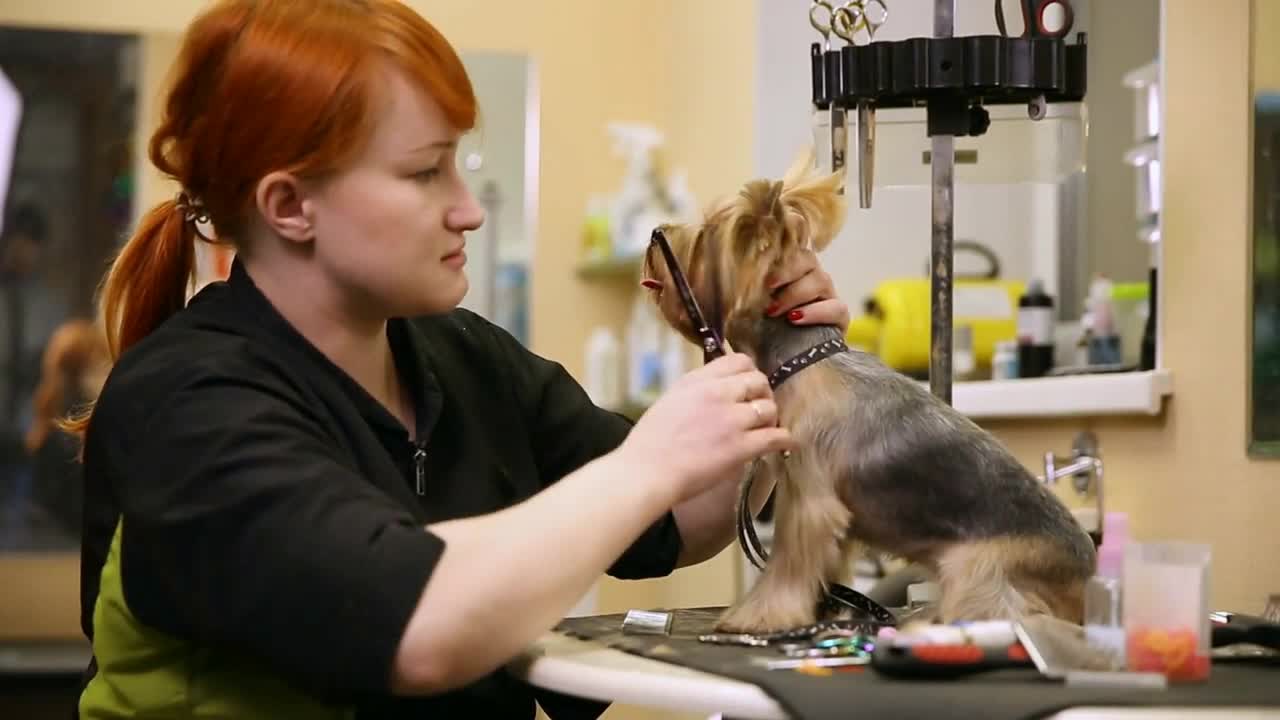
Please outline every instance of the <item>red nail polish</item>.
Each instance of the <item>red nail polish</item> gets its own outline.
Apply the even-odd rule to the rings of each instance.
[[[793,322],[801,320],[805,316],[802,310],[796,309],[798,310],[792,310],[788,315],[788,319]]]
[[[766,315],[772,315],[778,311],[779,307],[779,303],[775,302],[769,305],[765,310]]]

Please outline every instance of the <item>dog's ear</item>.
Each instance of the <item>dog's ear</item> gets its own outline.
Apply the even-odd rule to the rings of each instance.
[[[825,250],[843,225],[845,217],[845,203],[840,191],[844,183],[844,169],[831,173],[820,172],[815,165],[814,148],[810,147],[800,154],[784,176],[779,199],[783,218],[785,242],[798,244],[818,252]]]

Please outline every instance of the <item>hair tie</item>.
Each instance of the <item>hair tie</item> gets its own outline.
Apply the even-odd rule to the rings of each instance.
[[[184,223],[190,223],[199,237],[208,242],[214,242],[214,238],[204,232],[201,226],[211,226],[211,219],[203,201],[193,196],[184,190],[178,193],[175,199],[175,208],[182,216]]]

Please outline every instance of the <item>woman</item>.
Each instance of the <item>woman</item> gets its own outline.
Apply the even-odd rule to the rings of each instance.
[[[55,524],[60,537],[67,537],[73,542],[79,542],[83,510],[83,481],[80,467],[76,460],[79,449],[75,439],[57,431],[57,422],[61,416],[78,408],[99,394],[109,366],[108,352],[101,328],[89,319],[71,318],[55,329],[43,353],[39,382],[31,400],[32,420],[23,440],[32,468],[34,498]]]
[[[93,639],[96,665],[80,702],[81,717],[533,717],[533,693],[497,670],[569,610],[603,571],[624,578],[653,577],[712,556],[732,540],[734,486],[744,461],[787,447],[765,378],[737,354],[688,373],[635,426],[595,407],[561,367],[528,352],[504,332],[457,307],[466,290],[464,235],[484,220],[454,167],[456,142],[475,119],[475,98],[458,56],[433,27],[394,0],[223,0],[189,27],[150,153],[152,162],[182,185],[182,195],[149,211],[111,269],[102,297],[115,367],[83,429],[87,503],[82,585],[83,629]],[[775,313],[805,302],[806,322],[846,322],[848,309],[831,297],[829,278],[812,266],[790,269]],[[197,228],[209,225],[238,252],[228,281],[207,286],[183,308]]]

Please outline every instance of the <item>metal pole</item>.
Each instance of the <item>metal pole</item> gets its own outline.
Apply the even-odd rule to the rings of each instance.
[[[953,298],[954,186],[954,135],[934,135],[931,139],[932,202],[931,271],[931,346],[929,379],[931,392],[949,405],[952,401]],[[934,33],[935,38],[953,38],[954,26],[955,0],[935,0]]]

